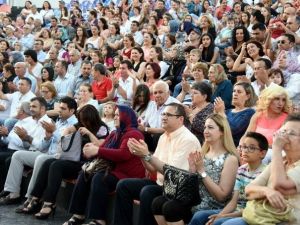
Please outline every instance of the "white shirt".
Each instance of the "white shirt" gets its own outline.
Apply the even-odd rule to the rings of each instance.
[[[5,119],[9,117],[10,113],[10,105],[11,103],[7,100],[0,99],[0,105],[3,106],[5,110],[4,111],[0,111],[0,117],[1,119]]]
[[[32,70],[32,75],[35,77],[41,77],[41,70],[43,69],[43,65],[41,63],[37,62],[37,63],[33,69]],[[28,71],[28,67],[27,69],[27,73],[30,73]]]
[[[73,75],[71,76],[76,77],[80,75],[81,73],[80,74],[80,69],[82,62],[82,61],[80,58],[78,61],[73,64],[74,63],[70,63],[68,66],[67,73]]]
[[[256,95],[259,96],[261,91],[260,89],[261,87],[258,83],[256,79],[255,81],[251,83],[252,86],[254,90]],[[272,82],[271,82],[269,86],[266,86],[265,84],[265,89],[268,88],[276,86],[278,86],[278,85]]]
[[[176,103],[180,103],[177,99],[171,96],[169,96],[167,100],[163,105],[158,107],[155,101],[150,101],[146,111],[145,114],[145,119],[144,119],[146,127],[148,125],[152,128],[161,128],[161,114],[167,105],[174,102]]]
[[[25,22],[26,20],[26,24],[31,16],[34,20],[36,19],[39,19],[41,22],[42,25],[44,23],[43,18],[43,17],[40,13],[36,12],[35,14],[31,13],[27,16]]]
[[[20,127],[24,128],[27,132],[27,134],[33,138],[31,144],[22,141],[19,136],[15,133],[14,129],[12,129],[7,138],[8,143],[8,147],[9,149],[18,150],[26,150],[37,151],[41,150],[42,144],[42,140],[44,139],[45,135],[45,131],[43,127],[42,126],[41,121],[51,122],[51,120],[46,114],[38,120],[33,119],[32,117],[28,117],[22,120],[20,120],[16,123],[14,127]]]
[[[17,108],[24,102],[30,102],[30,100],[37,96],[31,91],[30,91],[23,95],[23,94],[18,91],[11,94],[6,94],[7,99],[11,102],[10,113],[10,118],[12,118],[16,116],[17,114]]]
[[[54,82],[54,85],[58,94],[59,97],[62,97],[67,95],[71,85],[72,84],[73,76],[67,73],[66,73],[64,77],[58,76],[57,77]]]
[[[141,46],[143,43],[143,36],[141,32],[139,31],[138,31],[133,34],[132,32],[133,38],[134,36],[135,43],[136,43]]]
[[[122,89],[126,92],[127,99],[124,99],[118,92],[117,90],[115,93],[115,97],[117,98],[117,102],[120,104],[122,104],[131,105],[132,101],[133,93],[134,80],[133,78],[129,76],[126,80],[123,80],[121,76],[119,79],[119,84]],[[136,79],[136,84],[137,86],[139,82]]]

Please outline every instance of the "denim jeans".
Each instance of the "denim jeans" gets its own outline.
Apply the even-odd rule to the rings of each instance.
[[[234,218],[222,218],[220,219],[216,221],[215,221],[213,225],[221,225],[221,224],[224,225],[248,225],[248,223],[246,223],[246,221],[241,217],[238,217]],[[223,221],[221,220],[224,219]],[[220,223],[219,222],[219,221],[220,220]]]
[[[222,210],[200,210],[202,211],[197,211],[193,216],[189,224],[190,225],[205,225],[209,220],[209,218],[208,217],[215,214],[217,214]]]

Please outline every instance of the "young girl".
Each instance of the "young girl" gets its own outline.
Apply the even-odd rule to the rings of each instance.
[[[102,56],[104,61],[104,65],[109,69],[112,69],[114,65],[112,64],[114,63],[113,56],[113,52],[112,50],[109,46],[105,45],[102,48]]]
[[[199,48],[201,52],[201,60],[205,62],[210,65],[216,63],[218,59],[219,55],[219,48],[217,47],[215,47],[214,41],[212,35],[208,33],[206,33],[201,36],[200,46]]]
[[[109,132],[113,132],[111,131],[115,130],[114,119],[115,114],[114,114],[116,106],[117,105],[113,102],[108,102],[104,104],[102,114],[101,120],[105,122],[109,129]]]
[[[228,55],[226,58],[226,67],[226,71],[228,78],[231,82],[234,85],[237,81],[238,76],[243,76],[244,74],[244,72],[237,72],[233,71],[233,67],[234,63],[237,58],[237,56],[235,55]]]
[[[284,78],[283,73],[281,69],[271,69],[269,73],[269,80],[274,83],[280,86],[284,87]]]

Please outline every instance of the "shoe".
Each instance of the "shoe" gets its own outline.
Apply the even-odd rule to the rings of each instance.
[[[32,199],[27,206],[22,209],[22,212],[25,214],[34,214],[38,212],[41,208],[42,202],[38,199]]]
[[[87,224],[82,224],[85,225],[103,225],[103,224],[98,222],[95,220],[92,221]]]
[[[85,221],[84,217],[83,219],[81,219],[75,216],[72,216],[68,221],[63,224],[66,225],[79,225],[83,224],[84,220]]]
[[[42,208],[43,209],[47,208],[51,210],[47,213],[40,212],[36,214],[35,213],[35,218],[42,220],[45,220],[49,218],[49,216],[53,215],[51,216],[54,217],[56,209],[56,205],[54,204],[44,204]]]
[[[16,204],[20,203],[21,199],[21,197],[13,198],[10,197],[10,195],[7,195],[7,196],[0,198],[0,205],[9,205]]]
[[[11,193],[7,191],[5,191],[3,190],[0,194],[0,198],[5,197]]]
[[[23,213],[23,209],[27,207],[29,204],[31,200],[29,197],[24,203],[17,208],[15,210],[16,213]]]

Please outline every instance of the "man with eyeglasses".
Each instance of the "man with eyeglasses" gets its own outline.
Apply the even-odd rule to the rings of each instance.
[[[37,41],[36,39],[33,46],[33,50],[35,50],[37,54],[37,58],[40,63],[44,63],[46,58],[47,52],[46,54],[43,50],[43,46],[44,44],[43,40],[39,39]]]
[[[201,146],[198,140],[184,125],[186,115],[183,105],[176,103],[169,103],[164,109],[161,114],[161,123],[165,133],[160,136],[158,144],[154,154],[151,154],[146,143],[142,140],[136,140],[130,139],[128,142],[128,146],[132,154],[140,157],[146,169],[151,173],[157,173],[157,177],[156,181],[149,179],[124,179],[119,182],[116,189],[116,202],[114,212],[114,220],[113,225],[132,225],[132,217],[133,199],[140,199],[140,207],[138,225],[152,225],[156,224],[151,208],[152,202],[155,197],[162,195],[163,175],[163,165],[168,164],[185,170],[189,169],[187,157],[190,153],[200,150]]]
[[[67,73],[72,75],[74,77],[79,76],[80,72],[81,64],[82,64],[81,55],[80,51],[76,49],[74,49],[69,52],[70,60],[70,64],[68,66]]]

